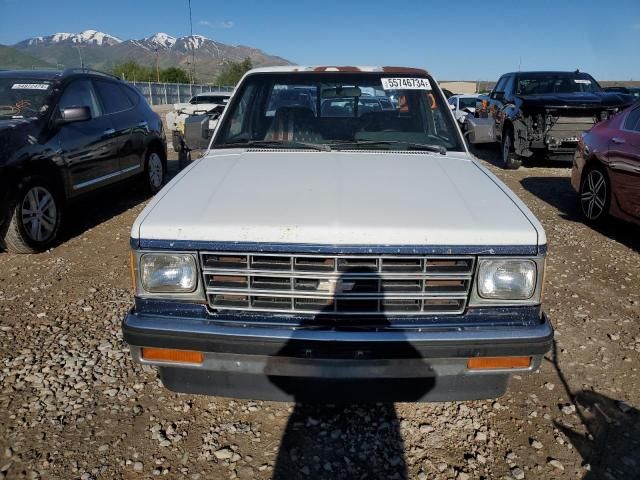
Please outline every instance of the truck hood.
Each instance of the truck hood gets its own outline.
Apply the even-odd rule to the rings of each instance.
[[[511,191],[465,153],[443,155],[426,153],[278,151],[233,150],[219,150],[197,161],[171,181],[141,213],[132,228],[133,239],[181,241],[295,243],[322,245],[343,245],[534,246],[546,242],[543,231],[536,219]]]
[[[598,110],[610,108],[623,107],[632,103],[632,97],[628,95],[610,92],[577,92],[575,93],[554,93],[546,94],[518,95],[523,107],[542,108],[584,108]]]

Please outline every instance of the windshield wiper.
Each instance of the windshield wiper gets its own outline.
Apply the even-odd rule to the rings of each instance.
[[[223,148],[233,148],[256,147],[267,147],[290,148],[307,148],[319,151],[331,151],[331,147],[327,144],[319,144],[306,142],[292,141],[261,140],[243,140],[243,141],[220,144],[216,147]]]
[[[445,155],[446,153],[446,148],[440,145],[436,145],[416,143],[393,140],[362,140],[360,141],[347,141],[329,144],[333,147],[344,147],[351,148],[361,146],[389,145],[404,144],[407,150],[422,150],[436,152]]]

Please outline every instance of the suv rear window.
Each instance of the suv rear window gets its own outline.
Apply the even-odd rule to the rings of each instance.
[[[111,114],[131,109],[134,105],[130,99],[119,85],[111,82],[96,80],[95,84],[104,107],[104,114]]]

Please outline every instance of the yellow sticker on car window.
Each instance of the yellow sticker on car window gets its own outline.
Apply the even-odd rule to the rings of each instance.
[[[397,78],[381,78],[383,90],[432,90],[429,80],[425,78],[418,78],[401,77]]]

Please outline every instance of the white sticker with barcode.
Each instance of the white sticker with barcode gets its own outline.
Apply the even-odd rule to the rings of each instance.
[[[381,78],[383,90],[432,90],[429,80],[425,78],[417,78],[402,77],[398,78]]]
[[[587,84],[587,85],[591,84],[591,81],[587,79],[574,79],[574,82],[578,84]]]
[[[50,85],[49,84],[35,83],[16,83],[18,84],[13,84],[12,89],[38,90],[46,90],[48,89]]]

